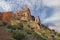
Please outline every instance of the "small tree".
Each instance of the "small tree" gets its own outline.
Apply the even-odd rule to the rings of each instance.
[[[17,40],[21,40],[25,38],[24,32],[22,31],[16,30],[18,31],[14,31],[12,32],[13,34],[13,38],[15,38]]]

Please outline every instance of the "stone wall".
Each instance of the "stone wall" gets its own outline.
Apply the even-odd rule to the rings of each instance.
[[[0,20],[2,20],[3,15],[0,11]]]
[[[28,6],[25,5],[22,10],[18,10],[14,12],[0,12],[0,18],[3,22],[8,23],[10,22],[11,18],[13,19],[26,21],[31,21],[29,20],[35,21],[35,24],[36,22],[39,26],[40,24],[40,19],[38,15],[38,18],[35,18],[35,17],[31,15],[30,10],[28,7]]]
[[[41,23],[39,16],[37,17],[39,18],[35,18],[35,21],[39,26]]]
[[[28,21],[28,19],[29,21],[31,16],[29,8],[27,6],[23,6],[25,7],[21,10],[18,10],[14,12],[15,18],[22,20]]]
[[[11,19],[12,15],[12,12],[2,12],[3,16],[2,17],[2,21],[6,23],[9,23]]]

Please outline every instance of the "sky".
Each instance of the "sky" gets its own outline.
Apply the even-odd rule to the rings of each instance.
[[[38,17],[39,16],[41,20],[41,23],[44,24],[48,25],[50,29],[54,29],[58,32],[60,32],[60,16],[59,18],[60,14],[60,0],[0,0],[0,12],[9,11],[13,11],[20,10],[25,6],[23,5],[27,5],[29,8],[31,12],[31,14],[35,16],[36,17]]]

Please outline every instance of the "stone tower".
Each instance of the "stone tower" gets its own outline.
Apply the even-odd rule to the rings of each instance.
[[[15,18],[21,20],[26,21],[30,20],[31,14],[30,15],[30,10],[27,5],[25,5],[22,10],[18,10],[15,12],[14,13]]]
[[[22,11],[24,12],[21,14],[24,14],[24,17],[21,18],[21,20],[26,20],[26,21],[30,20],[31,15],[30,10],[27,5],[25,5]]]
[[[14,12],[13,11],[13,16],[15,19],[19,19],[19,21],[22,13],[22,10],[18,10]]]
[[[40,17],[38,15],[38,18],[35,18],[35,22],[39,25],[41,24]]]

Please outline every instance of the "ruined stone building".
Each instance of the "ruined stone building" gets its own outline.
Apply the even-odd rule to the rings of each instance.
[[[40,25],[40,19],[38,15],[38,18],[36,18],[33,16],[31,14],[30,10],[27,5],[25,5],[22,10],[18,10],[14,12],[0,12],[0,20],[1,20],[6,23],[8,23],[12,20],[10,19],[14,19],[18,21],[21,20],[26,21],[30,21],[31,20],[36,22],[34,23],[38,23],[36,24]]]
[[[22,20],[28,21],[29,20],[31,15],[30,12],[29,8],[26,6],[24,6],[23,10],[18,10],[15,12],[14,13],[15,18]]]
[[[0,11],[0,20],[2,20],[3,15]]]
[[[11,19],[12,15],[12,12],[0,12],[0,20],[1,20],[5,23],[9,23]]]
[[[35,22],[39,25],[41,24],[40,17],[38,15],[38,18],[35,18]]]

